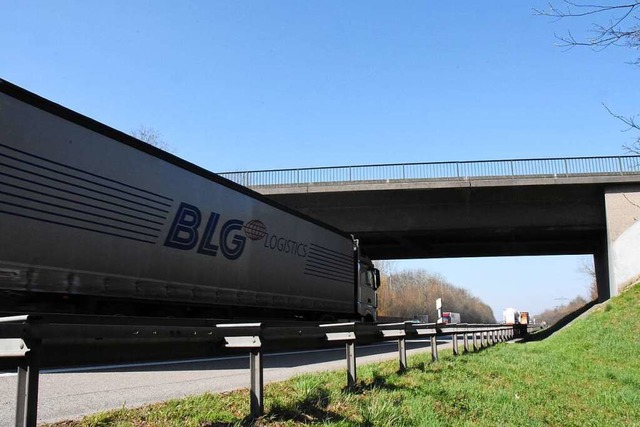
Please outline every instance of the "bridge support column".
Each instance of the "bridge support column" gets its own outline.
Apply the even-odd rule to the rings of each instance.
[[[613,186],[605,189],[605,200],[607,235],[607,249],[610,296],[615,296],[627,286],[635,283],[640,280],[640,228],[640,186]]]
[[[611,284],[609,268],[609,257],[607,247],[607,241],[604,237],[596,252],[593,256],[596,282],[598,295],[598,302],[603,302],[609,299],[612,295],[615,294],[611,288]]]

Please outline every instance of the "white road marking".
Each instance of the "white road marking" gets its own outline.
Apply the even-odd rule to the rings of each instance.
[[[127,368],[148,367],[209,362],[248,359],[248,355],[243,355],[239,356],[235,356],[208,358],[167,361],[148,362],[125,364],[88,366],[84,367],[68,368],[44,369],[40,371],[41,374],[52,373],[90,372],[95,371]],[[334,348],[330,349],[323,349],[288,352],[272,353],[266,354],[262,357],[277,357],[294,354],[310,354],[331,351],[343,351],[343,348]],[[367,346],[367,348],[372,348],[396,345],[395,341],[381,343]],[[0,377],[6,377],[17,376],[17,372],[9,372],[5,373],[0,373]],[[422,340],[407,340],[407,343],[412,342],[426,342]]]

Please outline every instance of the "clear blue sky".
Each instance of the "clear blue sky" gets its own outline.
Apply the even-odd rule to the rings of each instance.
[[[0,1],[0,77],[127,133],[142,125],[159,130],[178,156],[215,172],[296,167],[403,162],[606,155],[622,154],[621,145],[633,142],[633,136],[603,109],[602,101],[619,114],[637,114],[637,69],[625,63],[636,58],[630,50],[615,48],[596,53],[586,49],[563,50],[555,46],[554,32],[582,35],[591,20],[555,21],[533,15],[532,7],[546,8],[546,1],[438,2],[414,1],[243,1],[56,1]],[[536,311],[559,304],[557,298],[586,294],[587,279],[576,273],[581,261],[575,257],[549,258],[534,259],[429,261],[421,264],[479,295],[499,314],[505,305]],[[520,296],[535,287],[544,298]]]

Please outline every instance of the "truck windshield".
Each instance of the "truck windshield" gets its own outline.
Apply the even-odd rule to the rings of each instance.
[[[366,282],[367,286],[374,287],[375,282],[375,278],[373,272],[374,271],[368,270],[366,272]]]
[[[365,284],[365,285],[370,287],[375,288],[375,282],[376,284],[375,276],[373,271],[363,266],[361,272],[361,283]]]

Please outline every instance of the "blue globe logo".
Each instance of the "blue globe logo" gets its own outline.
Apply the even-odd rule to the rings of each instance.
[[[259,220],[255,219],[250,221],[244,225],[244,232],[247,237],[252,240],[256,241],[260,240],[264,238],[266,234],[266,227],[264,223]]]

